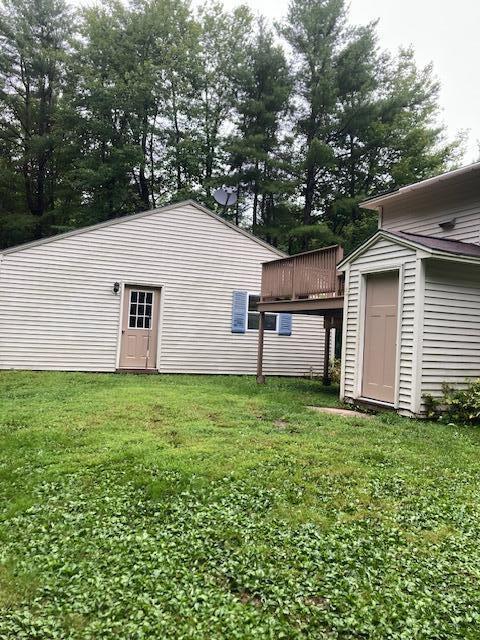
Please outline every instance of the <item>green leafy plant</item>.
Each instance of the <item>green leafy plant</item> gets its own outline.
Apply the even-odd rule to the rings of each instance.
[[[446,382],[442,386],[442,396],[438,398],[428,395],[424,396],[427,417],[431,419],[439,419],[443,421],[461,424],[465,424],[480,425],[480,378],[469,383],[464,389],[454,388]]]
[[[440,405],[440,399],[435,397],[430,394],[424,394],[423,397],[425,409],[425,414],[428,419],[436,420],[440,418],[441,414],[440,408],[439,403]]]
[[[339,358],[335,358],[330,364],[329,368],[331,381],[335,384],[340,384],[341,370],[341,361]]]

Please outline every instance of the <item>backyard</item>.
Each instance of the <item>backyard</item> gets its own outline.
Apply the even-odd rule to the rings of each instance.
[[[0,372],[0,638],[184,639],[375,638],[480,638],[480,431],[467,427],[411,421],[387,413],[370,419],[333,416],[313,412],[307,405],[337,405],[337,389],[325,389],[315,380],[269,379],[263,388],[247,377],[114,375],[62,373]]]

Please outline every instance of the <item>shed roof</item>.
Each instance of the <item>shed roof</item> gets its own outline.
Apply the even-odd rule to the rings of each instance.
[[[428,256],[437,257],[447,259],[456,259],[475,263],[480,262],[480,245],[475,244],[406,232],[395,232],[379,229],[375,234],[368,239],[359,247],[347,256],[337,265],[337,269],[341,269],[361,255],[380,239],[383,238],[397,244],[407,246],[413,249],[421,249]]]
[[[135,214],[127,215],[102,222],[97,224],[79,228],[71,231],[44,238],[5,249],[0,252],[0,256],[30,248],[88,232],[94,230],[149,216],[154,214],[179,208],[188,205],[192,206],[232,229],[275,253],[282,258],[288,255],[245,230],[228,221],[211,211],[207,208],[193,200],[186,200],[181,202],[175,203]]]
[[[466,256],[473,256],[480,257],[480,245],[460,241],[456,240],[446,239],[407,232],[396,232],[395,235],[411,240],[423,246],[424,247],[450,253]]]

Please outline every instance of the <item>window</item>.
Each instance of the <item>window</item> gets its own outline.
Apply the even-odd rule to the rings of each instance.
[[[129,328],[147,329],[151,328],[153,293],[152,291],[147,291],[131,290],[130,293],[129,320]]]
[[[260,314],[258,310],[258,304],[260,300],[260,295],[248,294],[248,319],[247,326],[248,330],[259,330],[259,324]],[[277,314],[267,313],[266,312],[264,326],[265,331],[277,331]]]

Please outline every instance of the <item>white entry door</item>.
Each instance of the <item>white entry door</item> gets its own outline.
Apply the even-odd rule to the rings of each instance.
[[[156,360],[158,337],[158,321],[160,294],[160,290],[126,286],[124,300],[120,356],[120,368],[131,369],[155,369],[157,365]]]

